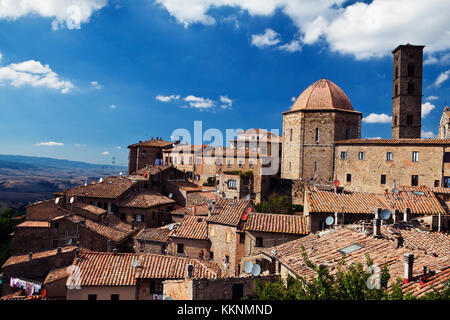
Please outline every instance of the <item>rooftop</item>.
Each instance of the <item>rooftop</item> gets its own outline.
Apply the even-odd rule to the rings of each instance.
[[[202,188],[196,184],[188,181],[180,180],[171,180],[166,182],[177,187],[183,190],[188,192],[195,191],[202,191]]]
[[[12,256],[6,261],[2,267],[5,268],[5,267],[17,264],[24,263],[28,263],[29,261],[29,256],[30,255],[26,254],[24,255],[20,255]],[[37,252],[33,252],[32,257],[33,260],[47,258],[52,256],[56,256],[57,252],[57,249],[50,249],[52,250],[48,250]],[[78,247],[75,246],[67,246],[61,248],[61,252],[62,254],[72,252]]]
[[[67,278],[71,269],[71,266],[68,266],[64,267],[51,270],[47,275],[43,283],[45,285],[62,279]]]
[[[416,138],[418,139],[354,139],[335,141],[334,144],[337,145],[396,145],[422,145],[426,144],[431,145],[450,145],[450,139],[440,139],[434,138],[426,139],[422,139]]]
[[[160,139],[156,139],[152,138],[152,139],[145,141],[141,141],[139,142],[128,146],[128,148],[135,147],[155,147],[162,148],[170,146],[175,142],[171,142]]]
[[[248,207],[252,207],[251,201],[243,199],[235,200],[237,199],[218,199],[215,204],[211,212],[211,216],[207,217],[207,222],[214,223],[235,226],[237,227],[241,220],[242,215]]]
[[[170,235],[170,237],[179,238],[189,239],[204,240],[208,239],[206,218],[202,217],[195,216],[189,215],[183,216],[183,218],[179,226],[175,229],[173,231]]]
[[[28,220],[16,226],[16,228],[49,228],[49,222],[47,221],[34,221]]]
[[[130,194],[127,198],[120,202],[119,207],[135,208],[151,208],[157,206],[165,205],[175,203],[175,201],[159,193],[154,191],[147,190],[138,194]]]
[[[151,241],[163,242],[167,242],[169,234],[173,231],[168,229],[169,225],[166,225],[161,227],[155,228],[146,228],[141,230],[135,237],[136,240]]]
[[[79,186],[65,191],[65,194],[70,197],[71,196],[87,197],[96,198],[102,198],[115,199],[121,196],[138,182],[135,180],[129,179],[125,177],[107,177],[101,182],[85,185],[87,186]]]
[[[72,205],[75,207],[88,212],[95,215],[102,215],[107,213],[107,210],[106,210],[102,208],[84,203],[80,202],[76,202]]]
[[[249,215],[247,220],[245,224],[245,230],[251,231],[266,232],[280,233],[293,234],[300,234],[304,235],[309,233],[306,219],[303,216],[295,215],[269,214],[263,213],[253,213]]]

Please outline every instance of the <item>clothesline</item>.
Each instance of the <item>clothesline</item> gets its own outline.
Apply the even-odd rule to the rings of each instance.
[[[27,297],[39,292],[40,291],[42,287],[40,283],[39,283],[23,280],[19,278],[10,277],[10,287],[14,287],[23,289],[26,291],[26,295]]]

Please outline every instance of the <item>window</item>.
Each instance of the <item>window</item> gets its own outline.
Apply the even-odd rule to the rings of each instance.
[[[393,153],[391,152],[387,152],[386,155],[386,161],[392,161],[393,157]]]
[[[411,126],[412,124],[413,126],[413,115],[409,114],[407,116],[407,125]]]
[[[225,263],[228,264],[229,262],[229,256],[227,255],[225,255]]]
[[[395,78],[398,78],[398,75],[399,71],[398,66],[396,66],[395,71]]]
[[[142,216],[140,215],[135,215],[135,218],[137,222],[142,222]]]
[[[253,168],[253,163],[251,160],[249,163],[249,167],[252,168]]]
[[[183,254],[184,252],[184,244],[177,244],[177,253],[179,254]]]
[[[199,174],[195,174],[194,176],[194,180],[199,181],[200,179],[200,175]]]
[[[351,174],[347,174],[346,176],[346,180],[347,182],[351,182]]]
[[[348,128],[347,127],[345,137],[346,139],[350,139],[350,129]]]
[[[386,175],[382,174],[381,177],[380,184],[384,185],[385,183],[386,185]]]
[[[293,135],[293,130],[291,127],[290,132],[290,141],[292,141]]]
[[[163,292],[163,286],[162,281],[158,280],[151,280],[150,283],[150,293],[153,294],[162,294]]]
[[[357,243],[353,244],[338,250],[337,251],[345,255],[346,254],[359,250],[363,248],[363,246]]]
[[[232,235],[231,231],[227,231],[226,234],[226,241],[227,243],[231,243],[232,239]]]
[[[395,88],[395,96],[398,96],[398,86],[396,83]]]
[[[314,163],[314,172],[317,172],[318,168],[318,163],[316,160]]]
[[[120,294],[111,294],[111,300],[114,301],[118,301],[120,296],[118,295]]]
[[[444,155],[444,161],[445,163],[449,163],[450,161],[450,152],[445,152]]]
[[[419,153],[418,151],[414,151],[413,153],[412,151],[412,162],[418,162],[419,160]]]
[[[244,244],[245,242],[245,233],[241,233],[240,236],[240,244]]]
[[[291,171],[291,162],[289,162],[289,171]]]
[[[394,125],[397,125],[398,120],[397,122],[397,116],[394,116]]]
[[[230,167],[231,165],[231,160],[227,160],[227,167]]]
[[[434,183],[434,187],[440,187],[440,180],[435,180]]]
[[[319,141],[319,128],[316,128],[315,131],[315,142],[318,143]]]
[[[235,180],[230,179],[229,181],[228,179],[227,185],[229,189],[236,189],[237,185],[237,181]]]
[[[210,236],[215,236],[215,229],[216,228],[212,227],[210,229]]]
[[[243,164],[241,160],[239,160],[239,167],[241,168]]]
[[[263,247],[263,238],[261,237],[256,237],[255,243],[255,247]]]
[[[413,94],[414,92],[414,84],[413,82],[409,82],[408,85],[408,94]]]
[[[364,160],[364,152],[360,151],[359,153],[358,151],[358,160]]]
[[[89,294],[88,296],[88,300],[92,300],[90,301],[94,300],[97,300],[97,295],[95,294]]]
[[[408,77],[414,77],[414,65],[415,64],[412,63],[408,64]]]
[[[444,176],[444,183],[443,187],[446,188],[450,188],[450,177],[446,176],[445,178]]]
[[[340,155],[340,159],[342,160],[346,160],[347,156],[347,153],[344,151],[342,151]]]
[[[418,175],[412,175],[411,178],[411,186],[418,186]]]

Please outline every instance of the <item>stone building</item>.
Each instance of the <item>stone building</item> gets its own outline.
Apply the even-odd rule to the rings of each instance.
[[[147,165],[162,164],[163,154],[162,152],[164,148],[170,147],[178,142],[173,143],[171,142],[165,141],[158,137],[155,140],[152,136],[152,139],[145,141],[139,141],[139,143],[133,144],[128,146],[129,152],[129,163],[128,167],[129,175],[143,168]]]
[[[335,177],[346,190],[382,193],[387,189],[391,191],[395,184],[400,185],[436,187],[450,187],[450,140],[446,139],[355,139],[336,142],[335,169]]]
[[[438,138],[443,139],[450,139],[450,130],[449,132],[450,126],[450,110],[448,106],[445,106],[444,110],[441,117],[440,122],[438,136]]]
[[[277,153],[273,155],[281,159],[282,151],[282,137],[279,135],[263,129],[257,128],[253,129],[249,129],[236,132],[236,138],[230,140],[231,146],[232,148],[239,149],[250,150],[256,153],[267,156],[272,156],[272,149]]]
[[[135,252],[141,252],[159,254],[167,254],[167,249],[169,238],[171,231],[168,224],[157,228],[144,228],[134,237],[135,241]]]
[[[360,138],[361,132],[361,122],[362,114],[354,110],[350,101],[345,93],[334,83],[326,79],[320,79],[311,85],[301,93],[289,111],[283,112],[283,149],[282,154],[281,177],[288,179],[298,179],[305,178],[328,182],[333,179],[334,142],[341,140]]]
[[[422,70],[423,50],[424,46],[416,46],[409,44],[404,45],[400,45],[392,51],[394,60],[393,67],[393,79],[392,122],[392,139],[412,139],[421,137],[421,112],[422,90]]]

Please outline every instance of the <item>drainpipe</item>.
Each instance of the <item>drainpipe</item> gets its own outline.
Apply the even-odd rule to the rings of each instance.
[[[411,280],[412,282],[413,268],[414,258],[414,254],[409,253],[405,253],[404,256],[404,272],[403,283],[405,284],[410,282]]]

